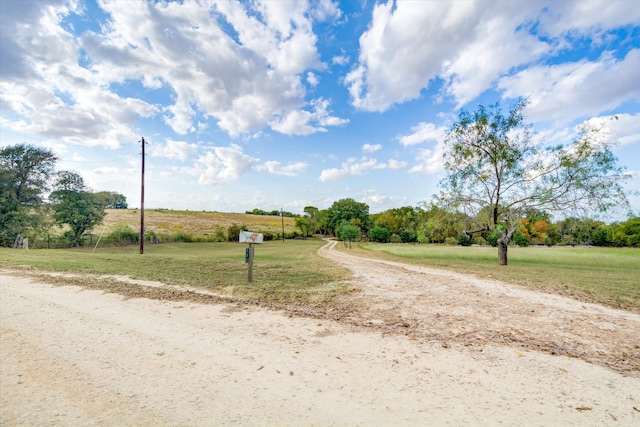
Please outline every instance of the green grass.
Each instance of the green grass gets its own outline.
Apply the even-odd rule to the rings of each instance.
[[[360,254],[433,267],[441,268],[520,285],[534,289],[574,296],[584,301],[597,302],[616,307],[640,311],[640,248],[582,248],[532,247],[526,248],[510,247],[508,251],[509,266],[498,266],[497,248],[485,247],[361,243],[354,251]]]
[[[316,306],[331,301],[334,296],[350,291],[352,287],[344,282],[350,277],[349,272],[318,256],[317,249],[325,243],[317,240],[274,241],[255,246],[255,253],[252,283],[248,283],[248,266],[244,261],[246,244],[230,243],[185,243],[146,245],[144,254],[140,255],[138,246],[117,247],[87,248],[24,251],[0,248],[0,268],[17,268],[27,266],[40,270],[57,272],[104,275],[123,275],[136,279],[159,281],[172,285],[186,285],[213,291],[252,302],[270,304],[299,304]]]

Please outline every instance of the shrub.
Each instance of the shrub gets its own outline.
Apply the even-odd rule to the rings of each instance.
[[[459,245],[466,246],[470,246],[472,243],[472,239],[465,233],[461,233],[458,237],[457,242]]]
[[[498,246],[497,245],[497,242],[499,238],[499,236],[497,232],[493,231],[490,233],[486,234],[486,235],[485,239],[488,244],[494,247]]]
[[[400,231],[399,235],[402,242],[405,243],[415,242],[416,240],[416,234],[413,230],[404,229]]]
[[[399,235],[395,233],[391,235],[389,240],[390,240],[391,243],[401,243],[402,241]]]
[[[106,237],[106,241],[113,244],[120,245],[124,244],[125,245],[137,242],[139,241],[139,232],[134,230],[128,225],[122,223],[118,223],[113,229]]]
[[[444,243],[447,245],[457,245],[458,243],[457,239],[452,237],[446,237]]]
[[[177,242],[184,242],[188,243],[193,242],[193,236],[185,232],[180,231],[180,232],[175,233],[173,237],[173,240]]]
[[[522,233],[522,232],[518,231],[514,234],[513,238],[513,242],[519,246],[525,246],[523,247],[529,246],[530,242],[528,238]]]
[[[387,228],[379,226],[375,226],[370,232],[370,235],[371,241],[376,242],[384,243],[388,242],[391,236],[390,232]]]
[[[228,227],[227,232],[227,240],[230,242],[237,242],[239,241],[239,237],[240,231],[244,230],[246,227],[245,225],[233,224]]]
[[[221,242],[225,241],[227,237],[224,231],[221,227],[217,227],[215,231],[214,238],[215,241],[217,242]]]

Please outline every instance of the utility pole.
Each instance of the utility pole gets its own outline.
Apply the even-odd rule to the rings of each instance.
[[[284,227],[284,217],[283,208],[281,208],[281,212],[282,226],[282,238],[283,244],[285,240]]]
[[[144,254],[144,186],[145,164],[145,142],[144,137],[141,138],[142,154],[141,181],[141,204],[140,237],[140,254]]]

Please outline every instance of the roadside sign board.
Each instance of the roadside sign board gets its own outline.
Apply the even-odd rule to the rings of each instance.
[[[263,234],[259,233],[256,233],[248,231],[241,231],[239,235],[239,242],[242,243],[251,243],[262,244],[263,242]]]

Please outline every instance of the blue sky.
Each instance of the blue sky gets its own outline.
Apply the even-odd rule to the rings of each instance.
[[[146,139],[145,207],[236,212],[257,208],[301,212],[308,204],[324,209],[340,198],[350,197],[368,204],[372,213],[431,200],[443,176],[442,154],[444,135],[461,110],[500,102],[506,107],[522,97],[531,99],[525,114],[546,144],[567,143],[585,121],[602,125],[605,141],[617,144],[614,152],[632,177],[629,190],[640,188],[640,2],[631,0],[603,1],[329,1],[189,1],[178,2],[112,1],[33,1],[1,0],[0,7],[0,139],[2,146],[24,142],[49,148],[59,156],[58,168],[79,172],[94,191],[115,191],[126,195],[131,207],[140,206],[140,138]],[[640,197],[630,198],[635,211],[640,213]]]

